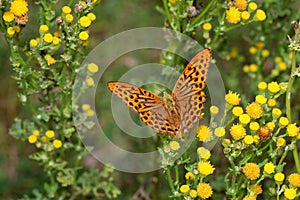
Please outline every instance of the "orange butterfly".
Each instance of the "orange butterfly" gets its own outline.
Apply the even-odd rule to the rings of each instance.
[[[144,89],[134,85],[122,82],[108,82],[107,86],[110,91],[116,95],[130,108],[139,114],[139,116],[146,125],[152,128],[157,132],[169,134],[174,137],[182,137],[182,133],[186,133],[197,122],[204,107],[204,103],[206,100],[204,90],[211,58],[211,50],[206,48],[200,52],[190,61],[181,74],[172,92],[172,95],[164,93],[162,98]]]

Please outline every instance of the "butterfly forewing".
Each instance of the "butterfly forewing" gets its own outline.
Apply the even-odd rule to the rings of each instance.
[[[199,119],[201,113],[204,107],[204,103],[206,99],[205,96],[204,90],[211,58],[211,52],[209,49],[205,49],[200,52],[190,61],[181,74],[173,90],[172,94],[173,98],[176,103],[178,111],[181,117],[181,129],[185,132],[193,126]]]
[[[144,123],[148,126],[152,128],[157,132],[166,133],[173,135],[175,131],[174,123],[170,117],[167,109],[162,99],[156,95],[144,89],[134,85],[122,82],[108,82],[107,86],[111,92],[118,96],[128,107],[139,113],[139,116]]]

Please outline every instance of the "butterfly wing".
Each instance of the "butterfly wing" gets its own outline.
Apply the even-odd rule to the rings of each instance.
[[[194,124],[198,121],[201,113],[204,107],[204,103],[206,100],[204,90],[206,84],[205,84],[211,59],[211,49],[204,49],[195,56],[187,65],[182,72],[173,90],[172,95],[176,105],[176,108],[180,114],[181,118],[181,129],[186,133],[188,129],[192,128]]]
[[[122,82],[108,82],[107,85],[108,89],[117,96],[130,108],[136,112],[138,112],[141,119],[146,125],[152,128],[157,132],[166,133],[174,135],[176,128],[168,110],[167,109],[162,99],[156,95],[144,89],[134,85]]]

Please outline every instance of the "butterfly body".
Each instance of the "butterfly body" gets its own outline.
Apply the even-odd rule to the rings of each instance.
[[[204,107],[205,97],[204,89],[211,57],[211,51],[208,49],[204,49],[195,56],[184,69],[176,83],[171,95],[167,93],[164,93],[162,98],[140,87],[130,84],[122,82],[108,82],[107,86],[111,92],[118,96],[127,106],[139,114],[139,116],[146,125],[152,128],[157,132],[169,134],[174,137],[180,137],[190,129],[197,122]]]

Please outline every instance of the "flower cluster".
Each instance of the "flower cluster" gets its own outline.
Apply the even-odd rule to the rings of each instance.
[[[3,13],[3,19],[9,26],[17,24],[24,25],[27,23],[28,19],[28,3],[24,0],[13,0],[10,5],[9,10]]]
[[[263,21],[266,19],[266,15],[264,11],[260,9],[257,9],[258,5],[254,2],[250,2],[249,4],[246,0],[236,0],[234,1],[230,1],[228,10],[226,10],[226,18],[229,23],[236,24],[240,22],[246,22],[248,23],[250,21]],[[252,19],[250,20],[252,13],[253,13]]]
[[[37,148],[41,148],[47,151],[50,151],[54,149],[54,148],[57,149],[61,148],[63,144],[61,140],[59,138],[58,140],[58,135],[52,130],[48,130],[43,134],[41,134],[39,130],[34,130],[28,137],[28,142],[32,144],[35,144]]]

